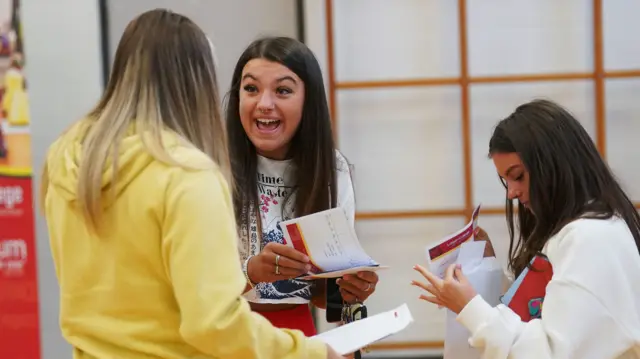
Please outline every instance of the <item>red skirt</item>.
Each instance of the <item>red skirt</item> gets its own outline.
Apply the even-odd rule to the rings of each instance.
[[[276,311],[262,312],[257,312],[260,314],[271,322],[272,325],[279,328],[300,330],[308,337],[316,335],[317,333],[310,308],[308,304],[302,304],[290,309]]]

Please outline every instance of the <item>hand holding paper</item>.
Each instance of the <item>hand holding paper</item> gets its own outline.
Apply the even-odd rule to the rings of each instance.
[[[438,305],[445,307],[454,312],[458,313],[476,296],[476,292],[463,273],[461,265],[457,264],[452,264],[447,268],[444,279],[441,279],[418,264],[413,268],[420,273],[428,282],[413,281],[412,284],[425,290],[431,294],[431,296],[423,294],[419,298]]]
[[[415,268],[427,279],[427,283],[414,282],[413,284],[428,291],[431,295],[422,295],[421,298],[447,308],[444,359],[480,359],[480,353],[468,343],[470,332],[456,321],[457,314],[477,295],[481,296],[488,304],[493,306],[498,304],[502,289],[503,270],[495,256],[486,256],[494,254],[492,250],[487,250],[490,244],[487,234],[477,226],[478,207],[474,212],[471,221],[460,230],[452,235],[445,238],[435,245],[427,248],[427,257],[429,264],[429,270],[419,266]]]
[[[287,246],[273,242],[269,242],[259,254],[251,258],[248,263],[248,275],[251,281],[255,283],[270,283],[280,280],[294,278],[309,271],[311,267],[309,263],[309,258],[296,250]]]
[[[477,224],[480,209],[480,205],[475,209],[469,222],[462,228],[453,234],[446,237],[434,245],[427,248],[427,257],[431,271],[435,273],[438,277],[443,278],[446,270],[450,265],[456,263],[460,249],[463,244],[473,240],[480,232],[480,230]]]
[[[337,279],[337,284],[340,288],[340,292],[342,297],[345,302],[349,303],[364,302],[374,291],[379,279],[377,274],[374,272],[367,271],[365,272],[360,272],[356,274],[349,274]]]
[[[347,274],[357,274],[358,272],[369,271],[373,272],[387,267],[381,266],[368,255],[360,245],[354,229],[349,223],[346,214],[342,208],[338,207],[332,209],[281,222],[286,245],[294,248],[309,257],[312,269],[300,279],[335,278],[341,277]]]

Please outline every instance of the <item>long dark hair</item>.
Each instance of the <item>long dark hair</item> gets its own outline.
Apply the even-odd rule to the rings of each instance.
[[[304,82],[305,94],[301,122],[292,140],[288,155],[292,160],[294,165],[295,191],[295,210],[297,217],[336,207],[336,157],[330,117],[321,69],[316,58],[308,47],[295,39],[284,37],[265,37],[252,42],[239,58],[233,74],[231,87],[226,104],[226,114],[232,172],[236,185],[233,196],[236,220],[240,226],[242,210],[252,202],[257,206],[258,196],[256,184],[257,174],[257,156],[256,149],[242,127],[239,112],[239,95],[242,72],[245,66],[250,60],[258,58],[264,59],[282,64],[293,72]]]
[[[517,107],[513,114],[499,122],[490,140],[489,147],[489,156],[498,153],[517,153],[528,171],[530,180],[529,195],[530,211],[519,204],[517,213],[519,238],[515,241],[514,214],[513,202],[507,197],[506,204],[507,222],[510,234],[509,267],[517,276],[527,267],[535,255],[540,254],[546,242],[564,226],[577,218],[587,218],[608,219],[615,215],[623,219],[631,231],[640,252],[640,217],[633,204],[624,192],[598,151],[591,138],[579,122],[565,109],[553,102],[546,100],[535,100]]]

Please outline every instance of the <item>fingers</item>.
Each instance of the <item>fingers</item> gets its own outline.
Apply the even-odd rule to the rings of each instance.
[[[349,282],[343,279],[339,279],[335,282],[340,286],[340,288],[345,290],[359,298],[363,298],[368,296],[368,293],[364,290],[366,287],[366,285],[362,286],[361,287],[361,283],[359,283]]]
[[[337,279],[336,283],[340,286],[340,291],[344,300],[349,303],[353,303],[366,300],[375,290],[375,285],[377,281],[377,275],[372,276],[367,274],[367,280],[362,279],[360,275],[356,276],[352,275],[345,275],[344,277]],[[375,280],[375,282],[369,282],[368,280]]]
[[[302,275],[308,272],[311,268],[310,264],[297,261],[287,256],[291,254],[291,251],[295,252],[300,256],[306,257],[292,248],[276,243],[268,243],[260,254],[254,257],[251,262],[252,272],[252,279],[262,282],[272,282],[294,278]]]
[[[339,290],[341,294],[343,300],[348,303],[352,304],[356,303],[360,301],[359,297],[355,294],[343,288],[340,288]]]
[[[434,295],[437,295],[437,293],[434,287],[430,284],[423,283],[418,281],[412,281],[412,283],[411,284],[420,288]]]
[[[344,284],[353,287],[358,290],[363,291],[370,291],[374,286],[375,282],[369,281],[362,279],[358,276],[346,275],[339,279],[338,278],[339,285]]]
[[[366,282],[374,284],[378,282],[379,279],[377,274],[374,272],[368,271],[364,271],[362,272],[358,272],[356,276]]]
[[[280,255],[280,258],[278,260],[278,265],[282,271],[283,268],[287,268],[297,270],[295,271],[307,272],[311,269],[311,265],[303,263],[298,261],[292,260],[292,259],[281,254],[269,253],[268,258],[275,267],[276,261],[276,255]]]
[[[275,267],[276,266],[272,267],[271,272],[278,277],[278,281],[279,280],[294,278],[306,273],[306,271],[302,271],[300,270],[283,267],[278,267],[279,274],[275,274]]]
[[[309,257],[293,248],[282,244],[270,242],[265,246],[265,250],[269,249],[268,250],[283,257],[288,258],[294,261],[306,264],[310,262]]]
[[[454,272],[455,276],[455,278],[462,284],[467,284],[468,282],[467,278],[466,277],[463,273],[462,269],[458,267],[457,266]]]
[[[444,307],[444,304],[437,298],[432,296],[420,295],[419,299],[424,300],[437,305],[440,307]]]
[[[434,275],[423,267],[419,265],[415,265],[413,269],[417,271],[435,287],[437,288],[441,287],[443,281],[441,279]]]
[[[452,281],[454,280],[453,276],[455,270],[458,265],[454,263],[448,266],[445,272],[445,276],[444,278],[445,282]]]

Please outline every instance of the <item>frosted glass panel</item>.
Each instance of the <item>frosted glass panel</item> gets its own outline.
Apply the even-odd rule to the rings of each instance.
[[[637,100],[640,93],[640,79],[613,79],[606,82],[606,106],[607,126],[606,135],[608,163],[631,199],[635,201],[640,201],[640,151],[637,147],[640,130],[640,101]]]
[[[588,133],[595,139],[594,99],[593,86],[591,80],[566,82],[477,85],[471,87],[472,149],[472,164],[474,201],[485,206],[503,206],[505,198],[505,190],[500,182],[492,161],[487,157],[489,140],[495,126],[500,120],[510,115],[516,107],[524,103],[537,98],[545,98],[557,102],[572,112],[585,127]]]
[[[557,72],[577,72],[592,71],[592,7],[590,1],[580,0],[483,0],[481,1],[468,1],[468,35],[470,70],[471,76],[486,75],[496,75]]]
[[[461,208],[464,202],[464,184],[461,143],[460,100],[458,87],[432,87],[428,88],[408,88],[388,90],[372,90],[344,91],[339,94],[338,119],[340,148],[353,165],[357,207],[359,211]]]
[[[359,80],[457,76],[459,72],[457,2],[449,0],[350,0],[346,1],[334,1],[334,37],[337,79],[340,81]]]
[[[448,219],[436,218],[425,219],[358,221],[356,227],[359,238],[365,249],[371,256],[382,264],[389,265],[391,268],[379,272],[380,280],[375,294],[371,296],[367,303],[369,313],[376,313],[391,309],[404,303],[408,304],[415,320],[411,327],[385,341],[439,341],[444,339],[444,311],[438,310],[436,306],[418,299],[421,292],[416,288],[410,285],[411,280],[422,278],[411,268],[416,264],[426,265],[426,247],[431,243],[436,242],[449,234],[454,232],[464,225],[464,217]]]
[[[640,23],[638,20],[638,14],[640,14],[640,2],[636,1],[622,0],[607,0],[602,2],[603,6],[604,50],[605,68],[609,70],[632,69],[640,69],[640,42],[636,40],[635,35],[640,33]]]

